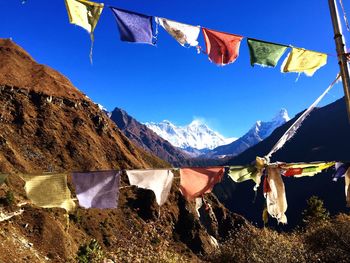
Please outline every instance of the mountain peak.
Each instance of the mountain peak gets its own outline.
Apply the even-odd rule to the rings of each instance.
[[[273,121],[280,120],[284,120],[286,122],[290,120],[290,116],[289,118],[288,111],[284,108],[282,108],[275,116],[272,120]]]
[[[194,119],[188,126],[194,127],[199,126],[204,126],[202,125],[207,126],[202,121],[198,119]]]
[[[244,151],[250,147],[258,143],[271,135],[274,130],[282,125],[288,121],[289,121],[289,117],[286,109],[281,109],[275,116],[271,121],[263,122],[265,121],[258,120],[252,127],[248,132],[238,139],[229,144],[217,147],[217,148],[207,154],[206,157],[217,157],[230,155],[233,156],[237,155]]]
[[[47,66],[36,63],[34,59],[22,48],[16,44],[10,39],[0,39],[0,85],[4,85],[12,87],[19,87],[27,90],[45,94],[51,96],[57,96],[65,98],[85,99],[84,95],[76,88],[72,84],[69,80],[57,71]]]
[[[227,144],[231,142],[236,138],[226,138],[217,132],[212,130],[205,124],[201,120],[195,119],[189,124],[185,126],[176,126],[169,121],[164,121],[160,123],[145,123],[146,126],[151,129],[164,139],[168,140],[171,144],[175,146],[183,149],[187,149],[192,148],[198,150],[208,149],[212,149],[220,145]]]

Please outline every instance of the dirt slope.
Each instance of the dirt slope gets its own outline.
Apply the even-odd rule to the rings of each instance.
[[[120,168],[163,167],[168,165],[159,159],[134,146],[120,131],[112,121],[88,98],[76,88],[62,75],[56,71],[46,66],[38,64],[21,48],[9,40],[0,40],[0,170],[4,172],[18,170],[27,172],[69,170],[86,170]]]
[[[211,214],[206,209],[200,220],[195,210],[193,202],[187,202],[178,191],[178,173],[168,202],[159,210],[153,192],[129,186],[127,178],[123,175],[118,209],[84,209],[79,207],[67,216],[63,209],[44,209],[32,205],[25,195],[23,180],[16,174],[20,172],[31,173],[50,171],[58,172],[127,168],[168,167],[167,163],[137,147],[124,136],[113,122],[89,99],[77,89],[61,74],[45,66],[37,64],[24,50],[9,40],[0,40],[0,173],[10,173],[4,184],[0,185],[0,262],[77,262],[79,254],[81,262],[101,262],[103,258],[111,262],[200,262],[199,255],[209,253],[214,248],[207,230],[218,239],[225,238],[229,231],[245,223],[244,219],[229,212],[211,194],[205,198],[212,207]],[[22,213],[6,220],[11,213],[19,211],[23,209]],[[69,176],[69,186],[75,198],[75,192]],[[97,260],[86,258],[91,251]],[[91,250],[87,249],[87,244],[91,244]]]

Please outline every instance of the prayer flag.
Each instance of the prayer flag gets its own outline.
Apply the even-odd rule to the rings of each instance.
[[[210,30],[206,28],[202,28],[206,46],[206,52],[208,55],[210,60],[216,64],[221,65],[225,65],[231,63],[235,61],[239,54],[240,43],[243,38],[242,36]]]
[[[144,43],[153,45],[153,36],[152,17],[145,15],[132,12],[111,7],[111,9],[116,19],[120,34],[120,39],[123,41],[129,42]]]
[[[67,174],[48,174],[46,175],[24,175],[20,176],[25,180],[25,190],[28,198],[36,205],[40,207],[49,208],[58,207],[63,208],[67,211],[72,211],[75,207],[75,203],[71,198],[71,194],[69,189],[67,185]]]
[[[180,168],[180,189],[182,194],[189,200],[193,200],[194,198],[202,196],[205,193],[211,192],[214,185],[220,182],[225,172],[225,167],[213,167],[209,168]]]
[[[339,162],[335,163],[335,170],[336,170],[333,176],[333,180],[336,181],[340,178],[345,176],[346,171],[347,171],[350,166],[350,163],[342,163]]]
[[[72,173],[72,179],[74,184],[77,197],[79,201],[79,205],[85,208],[98,208],[102,209],[109,208],[117,208],[118,203],[120,175],[122,173],[112,170],[108,171],[101,171],[81,173]]]
[[[87,30],[91,34],[92,34],[96,26],[104,7],[104,3],[95,3],[90,1],[84,0],[65,0],[66,6],[68,13],[70,23],[75,24]]]
[[[173,178],[174,176],[171,170],[161,169],[163,170],[127,170],[126,172],[129,179],[130,185],[134,185],[141,188],[152,190],[156,196],[156,200],[159,206],[163,205],[166,201],[170,192],[172,185]]]
[[[279,166],[282,170],[282,174],[285,176],[303,177],[306,176],[313,176],[334,165],[336,163],[334,162],[321,162],[317,163],[299,163],[283,164]]]
[[[158,17],[156,17],[155,20],[158,24],[162,26],[171,36],[175,38],[180,45],[184,46],[188,45],[193,47],[198,45],[198,41],[197,41],[200,31],[200,26],[194,26],[181,23],[167,19]]]
[[[287,177],[298,175],[302,174],[303,170],[302,168],[291,168],[287,169],[283,175]]]
[[[350,184],[350,169],[348,169],[345,174],[345,188],[346,202],[348,207],[350,207],[350,186],[349,188]]]
[[[251,65],[257,64],[263,66],[268,66],[275,67],[277,64],[279,60],[284,53],[288,47],[286,46],[268,42],[258,40],[249,38],[247,39],[250,55],[250,61]]]
[[[281,176],[279,168],[273,167],[269,167],[268,170],[267,182],[269,186],[269,190],[265,194],[267,205],[267,210],[270,215],[278,220],[279,223],[287,224],[287,218],[285,214],[287,208],[287,203],[284,184]]]
[[[286,142],[292,138],[295,134],[296,132],[301,126],[303,122],[306,118],[322,99],[336,83],[337,81],[340,77],[339,73],[336,78],[323,93],[322,95],[317,98],[311,106],[306,110],[304,112],[288,129],[283,135],[277,142],[266,156],[266,158],[270,158],[272,155],[274,153],[284,146]]]
[[[243,182],[247,180],[253,180],[256,184],[259,180],[260,183],[260,178],[261,174],[258,171],[255,166],[251,165],[252,166],[230,166],[229,169],[228,174],[234,182],[238,183]]]
[[[87,30],[90,34],[91,41],[90,58],[92,64],[92,51],[93,47],[94,37],[93,33],[102,12],[104,7],[104,3],[95,3],[90,1],[84,0],[65,0],[65,2],[69,18],[71,24],[75,24]]]
[[[312,76],[316,71],[327,63],[327,54],[311,51],[299,48],[292,48],[292,50],[284,61],[282,65],[282,72],[304,72],[308,76]]]

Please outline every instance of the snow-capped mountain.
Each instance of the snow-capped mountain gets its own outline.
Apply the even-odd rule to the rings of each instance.
[[[199,120],[192,121],[189,125],[185,126],[176,126],[169,121],[165,120],[159,123],[149,122],[151,123],[145,123],[145,125],[159,135],[159,136],[168,141],[173,145],[180,148],[184,149],[190,152],[196,150],[205,151],[209,149],[213,149],[221,145],[228,144],[232,142],[237,138],[226,138],[217,132],[212,130],[205,124]]]
[[[229,155],[230,156],[234,156],[239,154],[258,143],[266,138],[271,135],[274,130],[290,120],[288,113],[286,109],[281,109],[275,117],[271,121],[265,122],[261,121],[257,121],[249,131],[244,135],[230,144],[217,147],[208,153],[207,152],[206,157],[220,157]]]

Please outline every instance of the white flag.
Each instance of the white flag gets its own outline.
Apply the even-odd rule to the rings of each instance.
[[[164,170],[127,170],[126,172],[129,179],[130,185],[134,185],[141,188],[152,190],[156,196],[156,200],[159,206],[163,205],[166,201],[171,189],[173,178],[173,173],[169,170],[162,169]]]
[[[173,21],[168,19],[157,17],[155,17],[155,19],[156,23],[160,25],[172,36],[183,46],[188,46],[186,45],[192,46],[194,47],[198,45],[198,41],[197,41],[200,31],[200,26],[194,26],[181,23]]]

